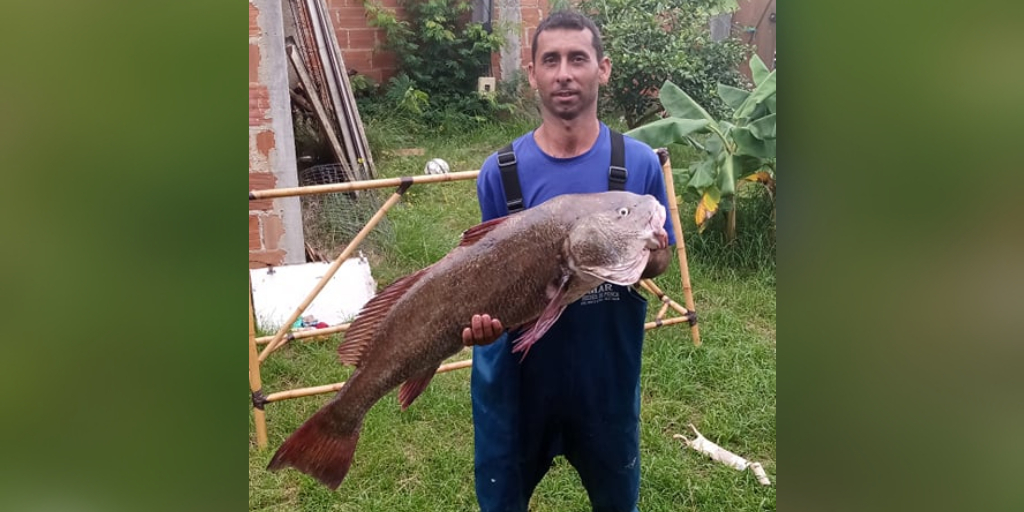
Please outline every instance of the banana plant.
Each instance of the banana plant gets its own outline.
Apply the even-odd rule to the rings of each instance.
[[[660,89],[659,99],[665,111],[665,117],[627,132],[631,136],[653,147],[666,147],[671,144],[688,144],[703,152],[704,158],[692,163],[688,170],[673,169],[674,175],[680,176],[685,189],[694,192],[700,199],[694,218],[700,232],[706,228],[708,221],[721,209],[732,211],[727,230],[727,240],[735,240],[735,197],[737,181],[758,182],[764,184],[774,199],[776,158],[776,70],[770,71],[755,53],[749,62],[755,87],[748,91],[718,83],[718,95],[734,110],[731,118],[716,120],[695,100],[670,81],[666,81]]]

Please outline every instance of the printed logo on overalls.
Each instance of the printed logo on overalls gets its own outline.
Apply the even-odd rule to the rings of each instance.
[[[609,283],[604,283],[587,292],[580,300],[580,305],[586,305],[593,304],[604,301],[616,301],[620,300],[619,291],[615,289],[613,284]]]

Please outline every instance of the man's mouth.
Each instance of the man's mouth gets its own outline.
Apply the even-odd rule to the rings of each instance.
[[[576,96],[578,94],[574,91],[567,90],[565,91],[559,91],[554,93],[553,95],[557,98],[571,98]]]

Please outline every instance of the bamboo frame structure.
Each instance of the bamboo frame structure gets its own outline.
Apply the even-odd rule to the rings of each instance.
[[[411,185],[418,183],[435,183],[475,179],[479,174],[479,170],[454,173],[356,181],[343,183],[251,191],[248,196],[251,200],[329,193],[348,192],[378,188],[399,187],[387,200],[333,262],[326,273],[278,331],[272,336],[256,337],[251,282],[250,278],[250,295],[249,376],[258,446],[262,449],[268,445],[264,408],[265,404],[278,401],[335,392],[342,388],[344,382],[282,391],[263,395],[259,366],[272,352],[291,340],[321,337],[346,331],[351,323],[319,329],[313,329],[290,333],[289,328],[302,314],[355,249]],[[650,279],[640,280],[640,286],[663,302],[653,322],[644,323],[645,330],[686,322],[691,325],[691,335],[695,346],[701,345],[692,295],[684,242],[667,151],[659,148],[658,153],[662,165],[676,243],[676,250],[685,297],[686,307],[679,305],[666,294]],[[436,373],[443,373],[472,366],[472,359],[440,365]],[[669,309],[679,313],[678,317],[666,318]],[[257,344],[266,344],[262,352],[257,352]]]
[[[412,183],[408,181],[402,183],[399,188],[388,199],[346,247],[342,253],[337,257],[314,288],[290,316],[280,328],[274,337],[259,355],[259,361],[263,362],[270,353],[280,347],[285,341],[285,335],[293,323],[297,320],[362,241],[380,221],[391,207],[399,201],[401,197]]]
[[[681,280],[686,308],[695,316],[695,310],[688,266],[685,251],[685,245],[675,192],[674,181],[668,151],[665,147],[656,150],[661,162],[670,210],[676,242],[677,256],[680,266]],[[691,336],[695,346],[700,346],[701,342],[698,325],[695,317],[691,323]]]
[[[263,449],[268,443],[265,416],[262,406],[256,407],[256,398],[262,394],[262,385],[260,373],[260,367],[256,349],[255,334],[255,325],[252,296],[251,277],[249,283],[249,378],[250,390],[254,398],[254,406],[253,410],[258,446]]]

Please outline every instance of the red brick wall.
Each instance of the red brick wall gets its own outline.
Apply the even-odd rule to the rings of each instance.
[[[392,54],[378,50],[377,45],[385,40],[383,30],[370,27],[362,0],[327,0],[328,8],[347,69],[356,71],[371,78],[377,82],[382,83],[394,76],[396,63]],[[549,0],[521,0],[522,26],[520,33],[522,40],[522,67],[530,61],[533,32],[541,18],[549,12]],[[398,8],[398,0],[378,0],[382,5],[398,11],[401,17],[402,10]],[[500,80],[497,55],[492,60],[492,67]],[[497,22],[497,9],[495,5],[493,12]]]
[[[277,180],[272,171],[269,158],[270,152],[276,145],[276,136],[271,127],[269,92],[266,85],[261,83],[260,76],[261,57],[260,44],[263,32],[258,21],[259,9],[250,2],[249,10],[249,190],[273,188]],[[280,217],[273,209],[271,199],[249,202],[249,268],[262,268],[268,265],[280,265],[284,263],[285,251],[280,247],[283,231],[283,224]]]
[[[549,6],[547,0],[521,0],[522,29],[521,36],[522,37],[521,56],[522,68],[525,70],[526,65],[532,61],[532,40],[541,19],[549,13]]]
[[[381,84],[394,75],[396,63],[393,55],[377,49],[378,45],[384,42],[384,30],[370,27],[362,0],[326,0],[327,5],[346,67],[350,71],[355,70]],[[398,7],[398,0],[376,0],[385,7],[402,12]]]

